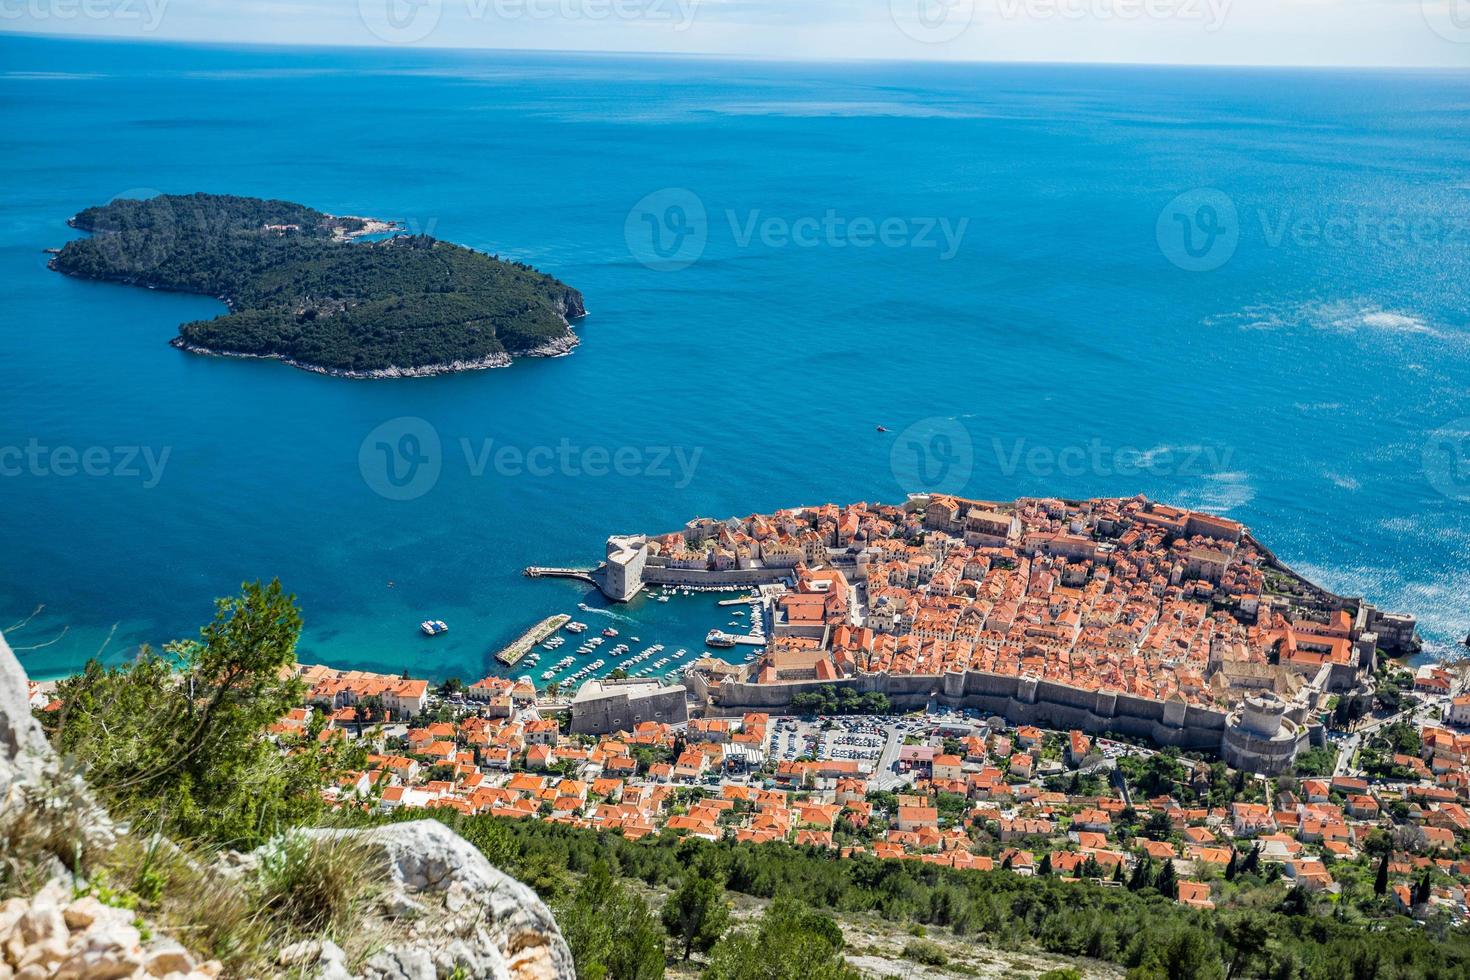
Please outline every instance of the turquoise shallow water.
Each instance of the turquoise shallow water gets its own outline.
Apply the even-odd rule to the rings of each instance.
[[[477,677],[492,652],[540,615],[574,610],[585,589],[521,578],[523,565],[591,563],[608,532],[668,529],[699,513],[720,516],[825,500],[896,499],[926,479],[975,496],[1148,494],[1242,519],[1285,559],[1332,587],[1418,614],[1433,645],[1448,646],[1470,629],[1467,452],[1470,280],[1470,75],[1022,66],[820,65],[494,53],[259,50],[69,42],[0,37],[0,143],[8,175],[0,244],[0,448],[37,456],[0,455],[0,624],[37,676],[191,632],[241,579],[277,575],[299,595],[309,623],[301,656],[348,665]],[[323,378],[276,364],[190,357],[165,346],[179,321],[218,312],[216,301],[68,280],[46,270],[44,250],[67,240],[66,218],[86,205],[154,190],[228,192],[293,199],[336,213],[370,214],[537,265],[583,290],[590,311],[574,356],[443,378],[373,383]],[[724,617],[707,597],[622,608],[644,641],[691,647]],[[449,636],[423,641],[414,626],[427,615],[451,622]]]

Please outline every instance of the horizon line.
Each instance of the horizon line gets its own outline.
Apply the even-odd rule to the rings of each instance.
[[[568,55],[738,61],[798,65],[846,64],[1043,66],[1252,70],[1450,72],[1470,74],[1470,65],[1440,64],[1413,65],[1382,63],[1303,64],[1278,62],[1197,62],[1098,60],[1048,60],[985,58],[948,58],[926,59],[872,56],[862,58],[813,56],[805,58],[722,52],[686,52],[566,48],[466,46],[431,44],[394,45],[379,43],[268,41],[246,41],[75,34],[63,32],[27,31],[0,27],[0,37],[13,37],[33,40],[182,47],[213,47],[233,50],[256,49],[283,50],[338,50],[400,52],[418,51],[471,53]]]

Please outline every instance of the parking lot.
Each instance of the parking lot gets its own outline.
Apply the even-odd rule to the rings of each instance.
[[[899,727],[893,718],[882,719],[869,716],[849,716],[811,719],[782,718],[773,722],[767,747],[769,757],[776,761],[787,761],[805,757],[859,761],[867,770],[873,768],[880,757],[892,731]]]

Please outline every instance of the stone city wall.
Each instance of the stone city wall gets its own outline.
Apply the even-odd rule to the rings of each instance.
[[[1033,724],[1053,729],[1078,729],[1091,733],[1114,732],[1188,749],[1218,750],[1226,725],[1226,713],[1220,710],[1151,700],[1131,695],[1092,691],[1055,682],[982,672],[972,671],[942,675],[865,675],[828,682],[809,681],[768,684],[728,681],[719,687],[711,714],[737,716],[749,710],[779,713],[788,709],[794,695],[828,686],[851,688],[859,693],[879,692],[888,696],[897,710],[920,709],[932,699],[950,708],[974,709],[986,715],[1000,715],[1011,725]]]

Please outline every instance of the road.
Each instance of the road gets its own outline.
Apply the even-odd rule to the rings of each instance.
[[[896,727],[890,726],[887,731],[885,743],[879,756],[873,776],[873,788],[880,791],[891,791],[908,780],[896,772],[896,763],[903,740],[902,734]]]

